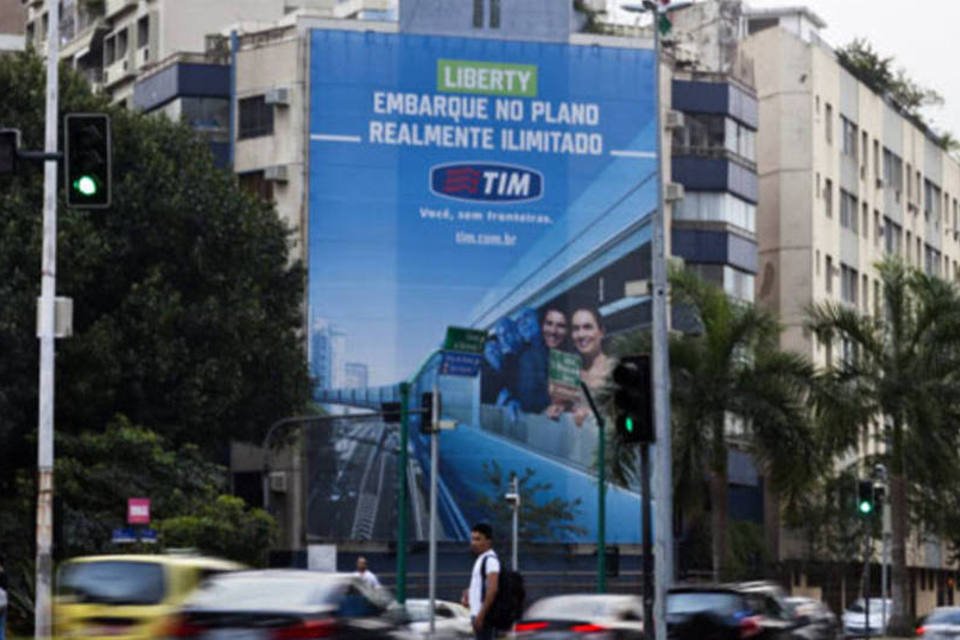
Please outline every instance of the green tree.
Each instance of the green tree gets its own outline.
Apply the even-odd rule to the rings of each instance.
[[[262,509],[247,509],[242,499],[232,496],[220,495],[213,501],[195,505],[191,513],[161,520],[157,526],[163,545],[168,548],[194,548],[206,553],[238,561],[251,566],[264,566],[267,561],[267,552],[276,539],[277,527],[273,518]]]
[[[906,542],[909,531],[912,499],[943,486],[956,486],[960,464],[960,415],[960,295],[954,285],[890,258],[876,266],[883,286],[883,313],[878,317],[862,316],[856,309],[837,303],[824,303],[811,308],[808,326],[824,344],[840,347],[841,355],[819,377],[818,407],[822,423],[831,429],[827,436],[837,455],[856,451],[857,441],[872,423],[880,422],[881,438],[886,445],[879,459],[885,463],[890,474],[890,499],[892,526],[892,595],[894,606],[890,629],[899,634],[910,632],[906,562]]]
[[[117,413],[159,432],[175,446],[194,442],[208,455],[222,459],[229,439],[256,440],[273,420],[299,411],[310,396],[301,335],[304,275],[302,267],[288,258],[289,232],[270,205],[242,191],[233,175],[214,166],[208,149],[188,127],[108,105],[71,69],[62,67],[60,99],[62,111],[107,111],[113,120],[114,184],[112,208],[100,211],[67,210],[60,202],[58,293],[75,299],[74,337],[58,342],[56,428],[61,434],[100,429]],[[34,331],[41,239],[42,171],[28,165],[16,176],[0,176],[0,322],[0,478],[0,494],[10,495],[15,471],[36,458],[26,438],[36,427],[38,349]],[[22,129],[25,148],[42,148],[44,75],[42,60],[32,53],[0,57],[0,123]]]
[[[739,445],[754,455],[770,481],[770,488],[793,500],[810,479],[814,439],[805,399],[812,368],[802,357],[778,350],[780,327],[770,314],[754,306],[731,299],[723,290],[684,270],[670,275],[673,304],[689,312],[700,326],[700,331],[673,337],[670,344],[672,399],[673,467],[676,502],[695,520],[709,509],[711,518],[711,560],[715,578],[729,577],[730,547],[728,539],[728,457],[732,444],[727,428],[734,423],[740,426]],[[644,334],[634,334],[619,342],[615,348],[619,355],[648,350],[649,338]],[[615,440],[613,450],[615,472],[623,476],[623,463],[635,470],[634,455]],[[704,479],[710,487],[705,496]]]

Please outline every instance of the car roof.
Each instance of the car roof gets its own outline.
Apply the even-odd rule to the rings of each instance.
[[[82,556],[69,559],[63,564],[85,564],[101,562],[132,562],[162,564],[168,566],[197,566],[214,569],[222,569],[226,571],[234,571],[244,569],[243,565],[232,561],[219,558],[197,555],[136,554],[107,554],[103,555]]]
[[[299,580],[317,582],[350,581],[359,581],[358,577],[351,573],[322,572],[303,569],[261,569],[257,570],[245,570],[228,573],[217,576],[217,579],[223,580],[262,579],[278,579]]]

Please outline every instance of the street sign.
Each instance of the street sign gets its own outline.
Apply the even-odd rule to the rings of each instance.
[[[115,544],[124,544],[135,543],[137,540],[136,532],[132,528],[128,527],[124,528],[113,529],[112,533],[111,542]]]
[[[549,395],[553,398],[571,401],[577,401],[580,397],[580,382],[581,360],[579,355],[551,349],[549,353]]]
[[[477,353],[467,353],[451,351],[443,351],[439,374],[444,375],[470,377],[474,377],[478,375],[480,371],[482,356]]]
[[[139,539],[141,543],[148,544],[156,544],[158,541],[158,532],[153,529],[144,529],[139,532]]]
[[[127,524],[150,524],[150,498],[128,498]]]
[[[478,354],[482,354],[487,335],[485,331],[475,329],[451,326],[448,326],[444,346],[444,350],[466,353]]]

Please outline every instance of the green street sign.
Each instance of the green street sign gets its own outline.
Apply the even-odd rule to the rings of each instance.
[[[444,346],[444,350],[466,353],[482,354],[487,336],[486,331],[460,327],[448,326]]]
[[[579,355],[558,350],[551,349],[549,353],[549,392],[551,397],[573,401],[579,400],[580,395],[580,383],[581,359]]]

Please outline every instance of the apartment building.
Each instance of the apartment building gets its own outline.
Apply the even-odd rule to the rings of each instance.
[[[0,53],[23,50],[25,46],[24,30],[25,22],[25,11],[20,0],[0,0]]]
[[[740,46],[754,60],[759,107],[757,158],[759,169],[758,237],[760,253],[756,300],[777,313],[786,328],[781,344],[823,365],[847,355],[848,344],[823,345],[803,327],[808,305],[828,301],[840,302],[866,314],[878,313],[882,291],[875,264],[888,254],[898,255],[928,273],[956,280],[960,255],[960,234],[957,225],[960,164],[938,144],[936,137],[924,124],[863,83],[838,60],[836,53],[818,36],[825,22],[805,8],[747,12],[747,36]],[[953,599],[952,578],[948,584],[947,555],[939,540],[915,536],[908,546],[908,563],[915,579],[913,609],[920,613]],[[879,423],[864,434],[857,460],[878,450]],[[784,539],[783,557],[799,557],[800,547]]]
[[[207,38],[231,27],[247,31],[271,23],[299,8],[307,8],[331,18],[351,18],[361,16],[367,11],[388,10],[389,0],[204,0],[200,2],[180,0],[60,0],[60,56],[84,74],[94,88],[109,95],[113,101],[132,108],[135,80],[172,56],[184,53],[201,53],[207,50]],[[27,44],[43,52],[46,46],[49,0],[23,0],[27,12],[25,34]]]

